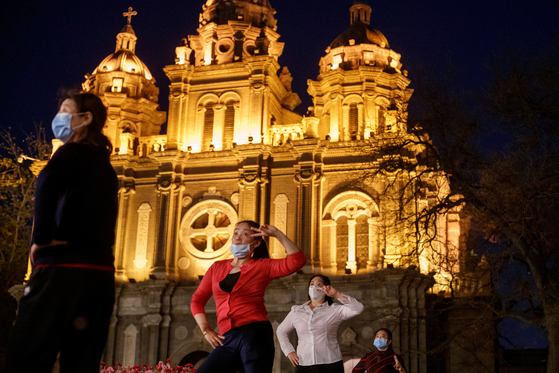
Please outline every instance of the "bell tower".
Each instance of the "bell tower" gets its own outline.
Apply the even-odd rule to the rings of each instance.
[[[115,52],[105,58],[93,72],[85,76],[86,80],[82,85],[83,90],[97,95],[103,100],[108,112],[105,133],[114,145],[114,153],[134,155],[140,137],[159,135],[161,126],[166,121],[166,113],[159,110],[158,98],[159,90],[155,84],[155,80],[147,67],[135,54],[137,37],[131,25],[131,17],[138,14],[130,7],[123,15],[127,20],[127,24],[117,36]]]
[[[370,26],[371,7],[362,0],[356,0],[350,10],[350,27],[336,38],[326,50],[326,55],[320,59],[320,73],[316,81],[309,81],[308,93],[314,98],[314,114],[319,121],[318,132],[320,138],[336,142],[340,141],[363,140],[388,134],[405,134],[406,113],[407,103],[413,91],[407,88],[410,82],[405,71],[401,71],[400,54],[390,49],[387,39],[382,33]]]
[[[183,39],[177,48],[175,64],[166,67],[165,71],[171,82],[167,145],[169,149],[176,148],[183,151],[198,152],[227,150],[236,145],[254,143],[271,144],[270,128],[275,125],[299,123],[303,117],[292,111],[301,101],[291,89],[289,72],[285,69],[281,79],[277,73],[279,69],[278,58],[282,53],[284,45],[278,41],[277,22],[274,17],[275,11],[267,0],[207,0],[200,15],[198,33]]]

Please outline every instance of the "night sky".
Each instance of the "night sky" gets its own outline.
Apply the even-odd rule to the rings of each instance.
[[[34,122],[43,122],[48,128],[56,110],[56,95],[59,88],[81,85],[86,73],[91,73],[105,57],[114,52],[116,36],[127,22],[123,14],[131,5],[139,14],[131,19],[137,37],[136,54],[147,66],[155,78],[160,91],[161,110],[168,111],[168,80],[162,69],[165,65],[174,64],[175,48],[182,38],[195,34],[204,0],[127,0],[72,1],[6,0],[0,12],[0,51],[1,83],[0,126],[11,129],[14,135],[21,136],[21,130],[30,131]],[[488,76],[485,68],[495,56],[505,48],[526,50],[535,54],[550,48],[555,38],[559,36],[559,2],[550,0],[513,1],[475,0],[368,1],[372,8],[371,25],[385,35],[392,49],[402,55],[403,70],[408,70],[412,88],[417,67],[423,65],[442,69],[449,61],[459,75],[457,89],[479,88],[486,84]],[[354,0],[270,0],[277,13],[279,41],[286,43],[279,64],[288,67],[293,77],[293,89],[304,101],[296,110],[303,114],[312,101],[306,91],[308,78],[315,80],[318,74],[318,63],[328,45],[349,26],[349,9]]]

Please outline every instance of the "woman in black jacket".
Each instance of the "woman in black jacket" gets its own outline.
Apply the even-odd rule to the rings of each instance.
[[[52,123],[53,132],[64,144],[54,154],[37,179],[35,198],[34,225],[30,255],[33,270],[20,301],[18,314],[12,332],[7,354],[7,372],[19,372],[23,369],[30,372],[50,372],[59,353],[61,371],[98,372],[114,302],[114,261],[112,250],[117,212],[117,178],[109,159],[113,147],[102,132],[107,116],[106,108],[98,97],[92,94],[69,91],[60,101],[58,112]]]

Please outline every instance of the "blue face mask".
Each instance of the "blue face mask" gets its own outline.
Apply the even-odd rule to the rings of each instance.
[[[383,338],[377,338],[374,340],[374,344],[376,348],[380,350],[385,349],[388,345],[388,340]]]
[[[247,244],[241,245],[231,244],[231,246],[230,250],[233,255],[234,256],[238,258],[244,258],[249,255],[250,255],[251,251],[250,248],[251,244]]]
[[[71,120],[73,115],[77,115],[79,114],[61,113],[57,113],[52,122],[52,130],[55,137],[65,143],[71,138],[74,133],[74,129],[84,126],[86,124],[83,124],[73,129],[71,127]]]

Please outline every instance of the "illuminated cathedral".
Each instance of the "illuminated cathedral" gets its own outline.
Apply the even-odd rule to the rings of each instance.
[[[358,186],[347,183],[362,173],[364,156],[358,149],[379,147],[388,142],[408,136],[406,120],[407,105],[412,93],[406,71],[402,69],[401,55],[391,49],[385,35],[370,26],[371,8],[365,1],[355,1],[349,12],[351,24],[326,49],[324,56],[317,56],[318,76],[307,84],[314,103],[304,116],[293,110],[302,102],[291,88],[292,74],[280,64],[284,45],[281,41],[274,10],[268,0],[207,0],[202,6],[197,34],[183,39],[176,48],[176,59],[163,69],[170,80],[169,112],[161,111],[158,102],[159,91],[148,68],[134,52],[139,41],[131,25],[132,9],[125,13],[128,22],[116,39],[116,49],[87,77],[82,89],[100,96],[109,111],[105,131],[115,147],[111,160],[120,181],[119,210],[114,251],[117,282],[117,297],[103,361],[132,366],[171,358],[175,364],[200,364],[211,350],[190,312],[190,300],[201,278],[214,261],[231,258],[229,249],[235,222],[248,219],[274,225],[286,233],[305,253],[309,262],[298,274],[272,281],[267,291],[266,304],[272,326],[276,329],[293,305],[305,303],[310,273],[328,274],[334,286],[364,303],[365,313],[343,323],[337,333],[347,371],[373,347],[374,331],[383,326],[394,330],[394,348],[404,356],[408,372],[427,372],[425,308],[425,292],[434,292],[434,276],[445,276],[445,269],[431,262],[429,253],[412,255],[404,236],[414,229],[394,220],[389,200],[381,194],[398,177],[385,172]],[[464,244],[467,224],[456,210],[441,215],[437,223],[440,252],[458,253]],[[449,192],[446,176],[435,172],[430,177],[432,188],[419,203],[427,206],[433,198]],[[275,372],[291,372],[291,365],[276,342]],[[271,238],[269,248],[271,258],[285,258],[284,248]],[[209,323],[216,327],[215,306],[212,299],[206,307]],[[420,150],[411,149],[400,157],[413,164]],[[340,31],[347,27],[345,16],[340,22]],[[160,134],[163,123],[167,122],[167,134]],[[460,270],[461,260],[456,260],[454,270]]]

